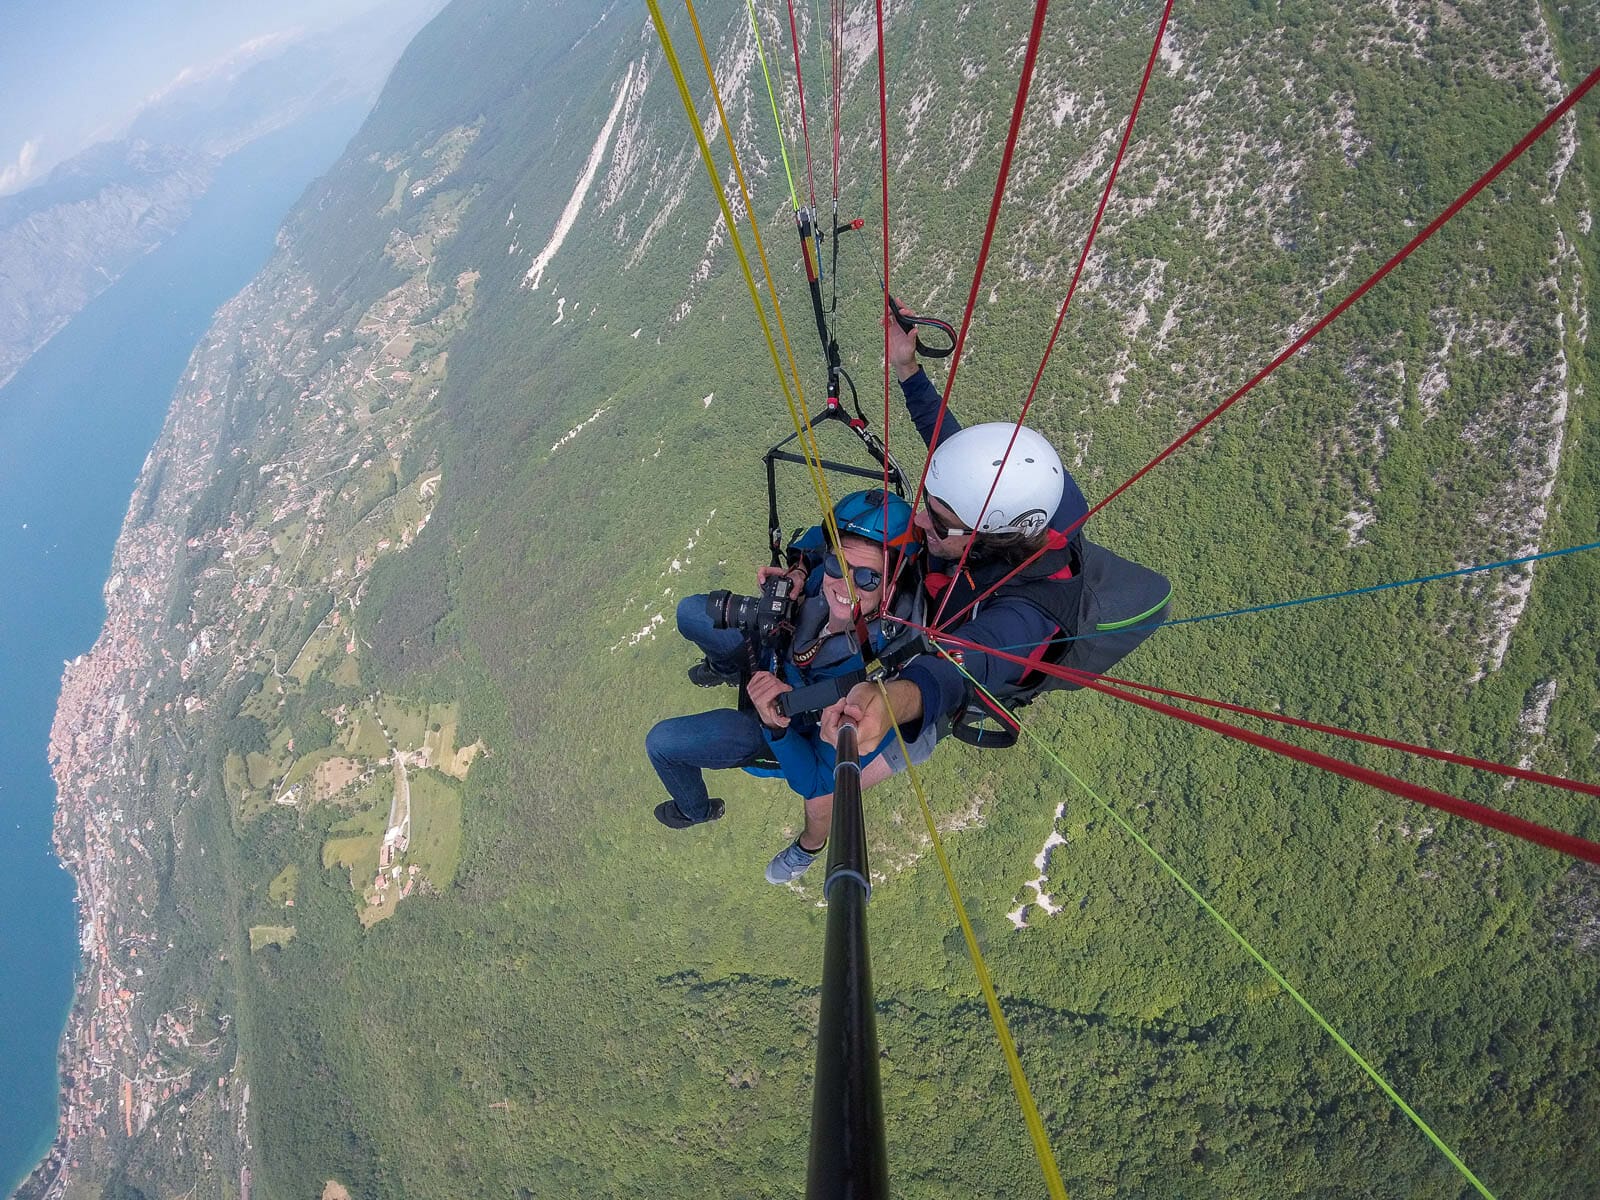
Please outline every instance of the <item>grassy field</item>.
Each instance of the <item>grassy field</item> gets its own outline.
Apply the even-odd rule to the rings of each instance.
[[[377,710],[397,746],[404,750],[414,750],[420,748],[429,724],[429,710],[427,705],[385,695],[378,701]]]
[[[310,779],[321,765],[340,756],[338,747],[330,746],[317,750],[298,759],[289,770],[284,780],[285,786],[290,786]]]
[[[389,748],[382,729],[375,718],[366,714],[362,714],[351,729],[345,741],[345,748],[354,757],[363,758],[382,759],[388,756]]]
[[[290,863],[271,882],[268,887],[268,897],[271,902],[283,906],[293,905],[299,886],[299,865]]]
[[[252,785],[252,768],[242,756],[229,752],[224,763],[224,778],[225,788],[239,820],[249,821],[271,809],[272,799],[270,791],[265,787]],[[258,759],[264,756],[252,754],[249,758]],[[268,771],[268,779],[273,778]]]
[[[433,705],[429,707],[427,730],[424,735],[422,745],[430,754],[431,762],[439,769],[460,778],[464,776],[464,772],[458,775],[453,765],[456,754],[456,741],[459,724],[459,703]]]
[[[226,755],[224,766],[224,783],[229,797],[237,806],[242,804],[245,796],[251,789],[243,757],[231,752]]]
[[[269,946],[285,947],[294,938],[296,931],[295,926],[252,926],[249,930],[250,946],[253,954]]]
[[[358,920],[363,928],[368,928],[393,915],[399,904],[398,887],[391,886],[380,896],[365,900],[359,907],[357,913]]]
[[[461,833],[461,797],[456,787],[434,771],[415,772],[410,779],[412,808],[411,839],[405,860],[417,863],[434,887],[444,891],[453,883],[460,855]]]
[[[250,787],[254,789],[267,789],[276,784],[279,778],[279,764],[274,758],[258,753],[250,753],[246,759],[247,775]]]
[[[347,632],[324,623],[314,635],[300,648],[294,661],[286,672],[302,685],[308,682],[322,664],[334,656],[343,652]]]
[[[239,715],[254,717],[270,725],[275,721],[279,697],[275,683],[270,680],[264,680],[260,687],[245,700],[239,710]]]
[[[321,764],[312,781],[312,799],[317,802],[338,800],[344,803],[355,803],[355,797],[343,795],[347,790],[362,774],[363,764],[357,760],[335,756]]]
[[[264,790],[254,790],[245,793],[240,801],[238,809],[238,820],[247,823],[271,811],[274,806],[269,793]]]
[[[359,892],[364,890],[377,871],[379,854],[387,817],[387,787],[383,801],[334,826],[322,850],[322,862],[325,869],[344,867],[350,872],[352,887]]]
[[[359,685],[360,679],[359,663],[355,655],[346,655],[330,675],[331,682],[340,687],[354,687]]]
[[[440,769],[455,779],[465,780],[476,758],[484,749],[483,743],[479,742],[460,749],[452,756],[451,760],[440,764]]]

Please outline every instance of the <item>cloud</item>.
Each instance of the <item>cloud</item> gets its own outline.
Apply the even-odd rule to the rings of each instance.
[[[168,83],[146,96],[140,107],[141,111],[158,103],[186,87],[215,78],[235,75],[255,62],[273,55],[305,35],[300,26],[248,39],[212,61],[183,67]]]
[[[0,167],[0,195],[18,190],[28,182],[34,174],[38,164],[40,144],[40,139],[27,139],[23,144],[15,162]]]

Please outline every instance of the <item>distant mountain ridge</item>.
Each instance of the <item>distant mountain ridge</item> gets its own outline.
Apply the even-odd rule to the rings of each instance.
[[[217,161],[259,137],[293,124],[309,114],[361,97],[375,97],[392,64],[416,28],[436,11],[443,0],[397,0],[333,32],[289,43],[266,59],[177,90],[141,112],[122,137],[92,147],[58,165],[42,183],[0,199],[0,389],[28,357],[134,262],[182,225],[197,197],[207,190]]]
[[[182,225],[196,200],[209,186],[216,161],[208,155],[138,141],[103,144],[58,167],[40,187],[0,200],[0,388],[26,359],[135,261]]]
[[[142,138],[127,138],[100,143],[54,168],[46,180],[23,191],[0,198],[0,227],[10,227],[44,214],[54,208],[94,200],[106,188],[119,187],[138,188],[164,176],[210,167],[208,152]]]

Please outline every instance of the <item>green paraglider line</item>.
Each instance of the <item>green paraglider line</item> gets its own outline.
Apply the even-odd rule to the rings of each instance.
[[[1063,644],[1137,630],[1153,629],[1205,622],[1289,608],[1334,599],[1363,595],[1499,569],[1599,549],[1600,541],[1429,575],[1294,599],[1141,625],[1132,623],[1071,636],[1051,639],[1050,644]],[[1024,645],[1001,646],[995,649],[1013,651],[1033,649],[1036,644],[1031,642]]]
[[[1171,878],[1173,878],[1198,905],[1228,933],[1269,975],[1286,992],[1313,1018],[1321,1029],[1380,1087],[1383,1092],[1420,1129],[1434,1145],[1457,1169],[1481,1196],[1494,1200],[1494,1195],[1432,1129],[1423,1118],[1415,1112],[1377,1070],[1288,982],[1288,980],[1225,918],[1125,819],[1100,797],[1032,731],[1025,726],[1018,726],[1043,749],[1044,753],[1070,777],[1131,837],[1146,851]],[[1297,351],[1323,328],[1339,316],[1457,212],[1513,161],[1600,80],[1600,68],[1593,70],[1573,92],[1550,112],[1540,124],[1532,130],[1481,178],[1365,283],[1327,314],[1314,326],[1280,354],[1273,362],[1133,476],[1105,498],[1080,519],[1077,526],[1093,516],[1189,440],[1190,440],[1207,424],[1218,416]],[[1182,623],[1237,615],[1348,595],[1360,594],[1594,548],[1599,543],[1491,565],[1491,567],[1469,568],[1414,580],[1260,606],[1218,614],[1184,619],[1183,621],[1169,623]],[[792,203],[799,209],[795,185],[785,141],[779,109],[762,47],[752,0],[747,0],[765,79],[778,133],[786,174],[788,176]],[[835,209],[837,209],[837,190],[838,190],[838,146],[839,146],[838,114],[839,82],[837,67],[834,80],[835,120],[834,120],[834,184],[835,184]],[[805,100],[802,81],[797,79],[797,86],[800,88],[801,122],[805,145],[808,177],[813,167],[805,118]],[[673,59],[664,24],[655,0],[647,1],[670,61]],[[674,74],[677,76],[681,94],[692,121],[696,125],[691,102],[683,79],[674,62]],[[799,73],[799,49],[797,32],[794,28],[793,0],[789,4],[791,33],[794,33],[797,76]],[[1187,714],[1179,714],[1194,723],[1214,727],[1219,723]],[[1134,696],[1125,697],[1145,706],[1167,708],[1156,703]],[[976,681],[971,681],[999,711],[1005,711]],[[1000,198],[1006,172],[1003,165],[1000,184],[997,185],[996,207]],[[1248,735],[1245,739],[1258,744],[1271,740],[1258,735]],[[836,56],[841,41],[835,29],[831,42]],[[814,182],[810,186],[811,204],[814,211],[816,204]],[[1038,15],[1041,15],[1049,0],[1038,0]],[[702,152],[710,168],[710,157],[702,141]],[[752,284],[752,295],[754,299],[754,286],[746,266],[747,281]],[[720,185],[713,174],[713,186],[720,192]],[[881,23],[879,32],[879,49],[882,52]],[[1310,752],[1302,752],[1306,757],[1302,761],[1310,761]],[[1021,96],[1019,96],[1018,111],[1014,118],[1020,114]],[[1010,157],[1011,145],[1006,150],[1006,159]],[[950,389],[947,387],[944,402],[947,402]],[[958,614],[948,624],[953,624],[962,614]],[[837,20],[838,6],[832,6]],[[987,253],[987,232],[983,253]],[[977,278],[974,279],[974,294],[978,284]],[[1013,143],[1016,137],[1015,127],[1011,139]],[[1024,83],[1021,95],[1025,95],[1026,83]],[[988,650],[987,647],[974,647],[974,649]],[[743,260],[742,249],[736,246]],[[991,211],[991,226],[995,217]],[[948,639],[958,644],[960,639]],[[1029,72],[1025,67],[1024,80]],[[837,226],[837,215],[835,211],[835,226]],[[995,588],[1004,584],[1004,579]],[[732,227],[731,217],[728,226]]]
[[[777,131],[781,156],[789,186],[792,207],[797,211],[800,207],[797,191],[788,156],[786,139],[762,42],[753,0],[746,0],[759,59],[762,70]]]
[[[1212,919],[1216,921],[1380,1088],[1483,1197],[1495,1200],[1495,1196],[1428,1124],[1398,1093],[1370,1062],[1357,1051],[1247,938],[1230,922],[1115,809],[1095,792],[1038,734],[1019,722],[1019,728],[1059,767],[1193,899]],[[1004,707],[967,673],[962,665],[941,649],[941,653],[967,675],[968,681],[1000,709]]]

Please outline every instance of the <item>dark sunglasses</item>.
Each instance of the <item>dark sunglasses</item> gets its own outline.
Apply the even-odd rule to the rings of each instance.
[[[957,536],[962,536],[974,532],[971,528],[959,525],[948,525],[930,503],[923,507],[933,532],[941,539],[945,539]]]
[[[868,567],[852,566],[851,577],[855,586],[864,591],[875,591],[882,583],[882,572]],[[825,573],[832,578],[843,578],[844,573],[842,564],[835,553],[831,552],[824,557],[823,566]]]

